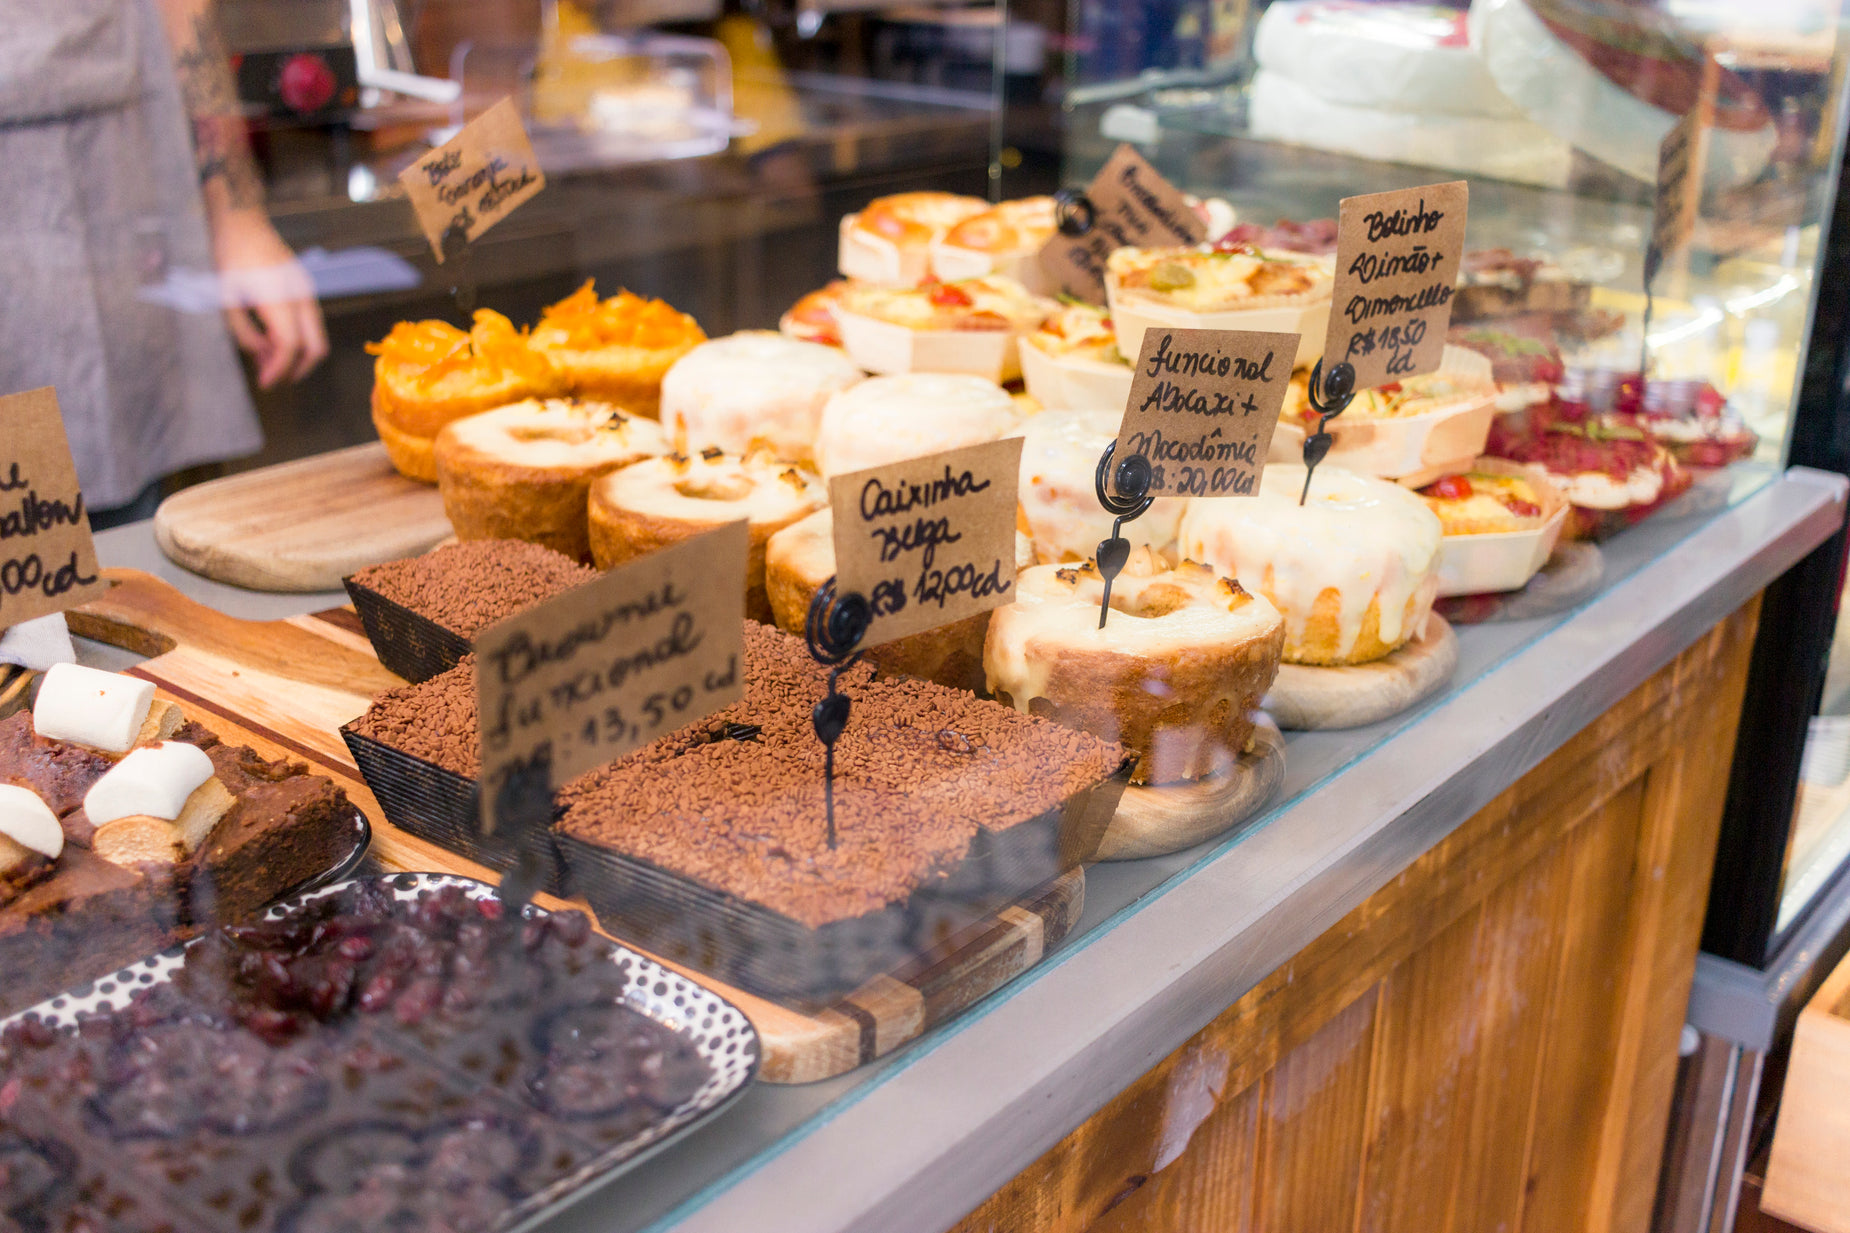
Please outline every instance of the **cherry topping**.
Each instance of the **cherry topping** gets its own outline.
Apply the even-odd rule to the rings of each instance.
[[[1447,500],[1463,500],[1473,495],[1473,487],[1464,475],[1449,475],[1434,481],[1426,490],[1430,495]]]

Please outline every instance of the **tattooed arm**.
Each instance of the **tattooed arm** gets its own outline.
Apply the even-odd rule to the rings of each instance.
[[[270,222],[263,206],[263,188],[250,151],[228,54],[218,28],[212,0],[158,0],[172,54],[183,103],[190,120],[197,171],[225,296],[227,322],[239,345],[254,357],[259,385],[266,388],[285,378],[300,379],[327,354],[325,331],[312,284]]]

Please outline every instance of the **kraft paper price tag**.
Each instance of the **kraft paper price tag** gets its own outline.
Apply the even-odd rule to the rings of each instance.
[[[1205,236],[1206,224],[1189,205],[1184,194],[1169,182],[1133,147],[1121,144],[1088,186],[1085,196],[1090,203],[1090,227],[1080,236],[1057,231],[1038,256],[1053,289],[1095,304],[1104,304],[1106,260],[1119,247],[1172,247],[1198,244]],[[1085,220],[1085,208],[1080,206],[1079,218]]]
[[[47,387],[0,398],[0,517],[0,629],[79,605],[108,589],[102,584],[86,509],[54,389]]]
[[[1021,438],[1011,438],[833,477],[830,487],[838,596],[856,590],[869,599],[874,617],[861,645],[870,646],[951,623],[1012,601],[1015,581],[1015,536]]]
[[[445,237],[454,229],[464,240],[473,241],[542,189],[546,181],[512,98],[502,100],[463,127],[449,142],[425,155],[398,175],[439,263],[445,260]]]
[[[1254,496],[1289,384],[1299,336],[1291,333],[1151,328],[1145,332],[1131,391],[1118,433],[1115,460],[1139,453],[1151,463],[1151,494],[1211,497]]]
[[[1469,184],[1456,181],[1341,200],[1333,301],[1323,359],[1325,369],[1342,360],[1354,365],[1357,391],[1435,370],[1441,362],[1464,244]]]
[[[1705,123],[1702,105],[1690,110],[1670,131],[1660,145],[1651,246],[1657,257],[1646,277],[1655,275],[1655,266],[1685,245],[1693,232],[1700,202],[1702,176],[1700,135]]]
[[[508,777],[547,766],[553,788],[738,700],[743,694],[744,581],[749,543],[748,524],[737,521],[644,557],[482,631],[474,643],[483,770],[481,795],[484,833],[494,831],[493,802]]]

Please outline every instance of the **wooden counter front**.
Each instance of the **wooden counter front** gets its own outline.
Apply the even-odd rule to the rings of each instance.
[[[1122,1230],[1312,1233],[1640,1230],[1648,1224],[1759,600],[1733,614],[1480,811],[966,1217],[956,1233],[1117,1233]]]

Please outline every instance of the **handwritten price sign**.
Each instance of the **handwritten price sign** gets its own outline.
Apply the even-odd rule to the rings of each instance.
[[[1188,204],[1186,197],[1131,146],[1121,144],[1089,184],[1078,222],[1085,228],[1079,235],[1059,231],[1041,250],[1039,261],[1055,290],[1094,303],[1104,303],[1106,260],[1118,247],[1162,247],[1192,245],[1202,241],[1207,226]]]
[[[1012,438],[834,477],[830,482],[838,594],[856,590],[870,599],[874,617],[862,645],[871,646],[951,623],[1011,601],[1015,582],[1015,527],[1021,439]]]
[[[446,237],[453,235],[471,242],[545,187],[545,179],[512,99],[504,99],[464,126],[451,141],[434,150],[400,173],[400,179],[439,262],[445,259]]]
[[[104,591],[85,507],[54,391],[49,387],[0,398],[0,517],[0,629],[78,605]]]
[[[1441,362],[1464,243],[1468,200],[1468,183],[1460,181],[1343,199],[1341,203],[1333,303],[1324,354],[1325,367],[1346,360],[1356,371],[1355,389],[1365,389],[1435,370]]]
[[[476,638],[475,653],[483,776],[484,831],[493,832],[496,789],[510,774],[535,765],[549,766],[553,788],[738,700],[743,692],[743,595],[749,533],[745,522],[727,525],[629,563],[552,600],[492,626]]]
[[[1148,328],[1146,332],[1117,441],[1117,459],[1141,453],[1151,465],[1151,494],[1217,497],[1254,495],[1287,390],[1300,336],[1286,333]]]

